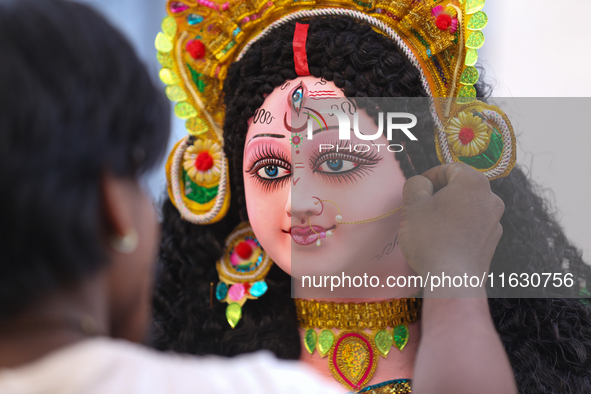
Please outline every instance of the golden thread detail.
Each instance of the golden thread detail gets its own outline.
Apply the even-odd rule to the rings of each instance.
[[[403,206],[401,206],[389,212],[374,218],[357,221],[349,222],[342,222],[339,224],[350,224],[348,225],[362,224],[369,223],[375,221],[380,220],[389,216],[397,212],[403,208]]]

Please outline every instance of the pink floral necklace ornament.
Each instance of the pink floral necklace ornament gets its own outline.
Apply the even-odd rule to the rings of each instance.
[[[242,316],[242,307],[248,299],[256,299],[266,293],[267,285],[264,279],[268,273],[273,263],[260,245],[248,222],[243,222],[235,228],[226,240],[226,246],[223,256],[215,265],[220,279],[215,290],[215,296],[221,302],[229,303],[226,309],[226,317],[231,327],[235,328]]]

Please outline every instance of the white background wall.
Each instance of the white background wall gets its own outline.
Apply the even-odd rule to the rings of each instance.
[[[484,10],[489,15],[489,24],[484,30],[486,42],[480,53],[480,63],[487,71],[485,80],[494,85],[493,95],[497,97],[591,97],[591,30],[590,26],[591,4],[590,0],[489,0]],[[544,193],[555,205],[555,211],[569,238],[584,251],[585,260],[591,263],[591,157],[591,120],[580,124],[579,130],[565,130],[560,127],[560,116],[570,116],[566,113],[548,117],[548,101],[544,101],[537,117],[530,112],[509,112],[517,133],[517,162],[527,167],[532,178],[548,191]],[[159,68],[153,43],[160,28],[160,22],[165,15],[164,0],[80,0],[93,6],[104,14],[130,38],[156,80]],[[147,182],[154,198],[159,199],[162,195],[165,185],[163,164],[159,170],[149,176]],[[183,123],[174,118],[172,136],[169,147],[184,135]],[[584,119],[583,114],[591,112],[591,99],[578,102],[578,117]]]
[[[533,114],[516,114],[511,119],[517,133],[517,162],[528,167],[532,178],[542,186],[549,189],[547,195],[555,204],[557,216],[565,229],[567,236],[582,250],[585,261],[591,263],[591,121],[587,114],[591,112],[591,32],[589,20],[591,13],[591,2],[587,0],[563,0],[559,1],[539,0],[488,0],[485,10],[489,17],[489,24],[484,30],[487,41],[481,51],[480,63],[488,71],[486,80],[496,85],[492,95],[499,97],[588,97],[578,102],[572,113],[564,112],[549,113],[550,100],[543,100],[538,117]],[[562,129],[560,118],[574,116],[581,120],[578,130]],[[565,101],[559,100],[556,105],[562,106]]]

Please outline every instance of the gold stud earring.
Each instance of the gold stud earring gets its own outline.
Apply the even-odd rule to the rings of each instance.
[[[122,254],[131,254],[137,249],[139,238],[138,234],[136,230],[132,228],[124,236],[114,235],[111,238],[110,242],[113,249],[118,252]]]

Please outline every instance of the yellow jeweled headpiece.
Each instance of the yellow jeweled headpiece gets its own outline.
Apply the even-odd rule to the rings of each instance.
[[[167,0],[168,14],[156,39],[159,60],[163,67],[160,74],[169,98],[176,103],[175,114],[186,121],[188,136],[179,142],[170,155],[167,165],[168,193],[184,219],[197,224],[213,223],[223,218],[229,206],[228,164],[222,149],[223,139],[222,133],[224,116],[222,87],[229,66],[243,55],[254,42],[287,22],[323,16],[348,16],[368,25],[393,40],[409,60],[420,72],[423,87],[432,98],[431,112],[434,119],[437,155],[442,163],[465,162],[483,173],[491,180],[508,175],[515,163],[515,138],[510,122],[500,109],[477,100],[474,86],[480,75],[474,66],[478,58],[478,50],[484,43],[483,29],[489,20],[483,10],[485,0],[314,0],[267,0],[245,1],[191,0],[175,1]],[[457,99],[443,100],[449,96]]]

